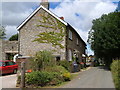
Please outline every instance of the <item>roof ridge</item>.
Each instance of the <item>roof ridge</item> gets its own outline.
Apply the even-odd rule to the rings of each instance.
[[[67,26],[67,22],[66,22],[58,17],[57,15],[52,12],[41,5],[29,15],[17,28],[18,31],[30,18],[34,15],[36,15],[34,14],[38,12],[39,9],[40,11],[41,7],[43,9],[54,17]]]

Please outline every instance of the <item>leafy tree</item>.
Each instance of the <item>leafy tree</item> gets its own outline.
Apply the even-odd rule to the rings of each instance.
[[[5,28],[4,27],[0,25],[0,39],[4,39],[6,34],[5,33]]]
[[[18,33],[14,35],[12,35],[9,39],[9,41],[18,41]]]
[[[109,13],[107,16],[106,14],[101,16],[101,17],[95,20],[93,20],[93,24],[92,28],[89,32],[88,41],[91,45],[92,51],[93,49],[97,58],[100,58],[104,60],[107,66],[109,66],[111,64],[112,60],[112,59],[119,58],[120,58],[120,12],[112,12],[114,13]]]

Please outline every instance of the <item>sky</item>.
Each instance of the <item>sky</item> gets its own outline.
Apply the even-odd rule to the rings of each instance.
[[[114,12],[117,6],[117,2],[119,1],[109,0],[98,0],[90,2],[86,0],[87,1],[73,0],[62,0],[59,2],[50,2],[50,11],[51,11],[57,15],[57,16],[62,17],[60,16],[64,17],[65,21],[69,23],[70,25],[74,27],[84,41],[87,43],[88,35],[88,33],[92,26],[92,20],[95,19],[100,18],[103,14],[107,14],[111,12]],[[7,36],[6,34],[7,39],[8,38],[17,33],[17,32],[16,28],[37,8],[40,4],[40,2],[4,2],[0,3],[0,20],[3,20],[1,21],[0,21],[3,26],[5,26]],[[90,50],[90,45],[87,44],[87,48],[88,48],[87,52],[89,55],[94,53]]]

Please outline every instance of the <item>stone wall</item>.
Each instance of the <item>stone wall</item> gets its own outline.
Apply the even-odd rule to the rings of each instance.
[[[18,53],[18,41],[3,41],[4,45],[4,49],[5,53]]]
[[[0,60],[2,60],[2,40],[0,38]]]
[[[50,27],[57,25],[57,20],[52,16],[42,9],[41,9],[25,24],[20,30],[19,38],[20,42],[20,54],[24,56],[31,56],[35,55],[36,52],[46,50],[56,50],[53,54],[56,56],[61,56],[61,59],[65,59],[65,54],[66,56],[65,51],[67,49],[63,48],[65,49],[60,49],[59,47],[55,48],[50,44],[42,43],[34,42],[32,41],[36,38],[38,38],[37,35],[42,32],[46,31],[50,32],[48,31],[52,31],[55,29],[51,28]],[[47,18],[50,22],[50,23],[41,23],[44,22],[43,18],[41,17],[43,17]],[[61,43],[64,47],[65,45],[65,37],[63,37],[63,41]],[[55,32],[60,32],[60,31],[56,26],[56,28]],[[44,25],[49,27],[44,27],[40,26],[39,27],[36,25]],[[66,30],[64,27],[63,30]],[[50,24],[51,22],[53,24]],[[62,24],[61,21],[60,23]]]
[[[18,41],[10,41],[4,40],[0,40],[0,60],[6,60],[7,54],[17,54],[18,52]]]

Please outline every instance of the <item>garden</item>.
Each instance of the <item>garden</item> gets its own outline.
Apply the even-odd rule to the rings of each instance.
[[[29,67],[30,71],[29,73],[25,73],[25,87],[28,88],[32,88],[50,86],[54,86],[64,83],[62,82],[70,81],[71,79],[71,72],[70,74],[71,70],[72,62],[68,62],[67,60],[57,61],[54,59],[54,57],[50,51],[40,51],[38,52],[37,52],[35,56],[29,60]],[[18,75],[17,84],[18,87],[20,87],[21,83],[21,75]],[[28,64],[27,67],[28,69]]]

